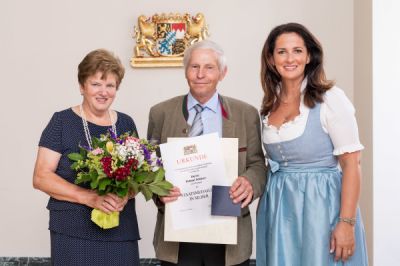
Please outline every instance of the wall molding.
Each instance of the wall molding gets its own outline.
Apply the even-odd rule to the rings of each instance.
[[[0,257],[0,266],[6,265],[9,266],[49,266],[51,265],[51,261],[49,257]],[[158,260],[153,258],[144,258],[140,259],[140,265],[143,266],[160,266],[160,264]],[[256,265],[255,260],[250,260],[250,266],[254,266]]]

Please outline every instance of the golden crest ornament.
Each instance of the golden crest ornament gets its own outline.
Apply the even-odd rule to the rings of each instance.
[[[195,144],[191,144],[193,145],[184,146],[184,153],[185,157],[187,155],[194,154],[198,153],[197,148]]]
[[[203,40],[207,38],[209,34],[203,13],[199,13],[192,17],[190,14],[186,13],[183,15],[176,13],[167,15],[163,13],[161,14],[155,14],[149,18],[144,15],[138,16],[138,24],[134,28],[134,37],[136,41],[136,45],[134,49],[134,54],[131,60],[132,67],[179,67],[183,66],[183,56],[185,49],[194,43]]]

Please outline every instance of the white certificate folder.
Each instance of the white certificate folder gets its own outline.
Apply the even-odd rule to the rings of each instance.
[[[237,217],[227,216],[215,216],[211,215],[211,193],[213,185],[230,186],[237,177],[238,165],[238,138],[219,138],[218,134],[214,133],[191,138],[169,138],[168,143],[160,145],[161,153],[166,174],[166,179],[181,189],[182,196],[176,201],[165,205],[165,216],[164,241],[204,243],[233,244],[237,244]],[[191,163],[185,167],[177,164],[179,162]],[[197,162],[194,158],[205,158],[205,160]]]

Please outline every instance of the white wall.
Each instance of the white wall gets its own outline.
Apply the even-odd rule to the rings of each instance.
[[[93,0],[80,1],[22,0],[1,0],[0,5],[0,48],[1,58],[0,71],[2,78],[1,90],[2,102],[0,113],[2,125],[0,133],[1,146],[0,159],[2,173],[0,185],[1,218],[0,223],[0,256],[49,256],[48,212],[45,208],[48,196],[32,189],[31,178],[39,137],[53,112],[81,102],[76,75],[77,65],[86,53],[94,49],[103,47],[113,51],[120,56],[126,68],[126,76],[121,86],[114,108],[129,114],[135,119],[141,136],[146,134],[147,116],[150,106],[160,101],[187,91],[182,69],[132,69],[129,64],[134,45],[132,34],[139,14],[151,15],[157,12],[201,12],[205,14],[212,38],[226,49],[229,67],[228,75],[219,88],[222,93],[241,99],[259,108],[262,94],[259,83],[260,51],[267,34],[275,25],[291,21],[303,22],[321,41],[325,49],[328,78],[334,78],[352,100],[353,96],[353,1],[345,0],[330,1],[326,0],[275,1],[259,0],[246,1],[232,0],[184,0],[139,0],[135,1],[121,0],[117,1]],[[156,210],[152,203],[146,203],[139,197],[137,207],[142,239],[140,243],[141,257],[155,257],[151,243]]]
[[[367,248],[368,250],[370,265],[373,261],[373,207],[373,152],[373,138],[372,140],[373,126],[372,116],[373,112],[372,97],[373,92],[372,75],[372,0],[355,0],[354,3],[354,101],[359,128],[360,138],[365,148],[362,153],[361,163],[362,167],[362,185],[360,203],[364,223],[366,230],[366,235],[368,244]]]
[[[373,0],[373,106],[373,133],[374,153],[373,157],[374,165],[373,173],[374,179],[374,265],[399,265],[400,257],[399,248],[400,228],[400,195],[399,190],[400,186],[399,161],[400,157],[398,153],[400,148],[399,104],[400,92],[399,87],[400,63],[400,37],[398,28],[399,22],[400,2],[395,0]]]

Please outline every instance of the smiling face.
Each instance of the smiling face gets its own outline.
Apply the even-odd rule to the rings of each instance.
[[[276,69],[280,75],[283,83],[288,82],[301,82],[304,77],[304,71],[306,66],[310,61],[310,56],[304,43],[304,40],[298,34],[294,33],[283,33],[276,39],[275,46],[271,60]]]
[[[210,49],[197,49],[192,51],[191,56],[186,69],[185,73],[188,84],[190,88],[190,91],[194,98],[201,103],[205,103],[213,96],[216,91],[217,86],[218,82],[222,80],[226,73],[226,68],[221,70],[219,68],[217,53]]]
[[[88,77],[85,81],[80,87],[81,94],[83,95],[83,105],[91,112],[95,114],[102,114],[105,112],[107,112],[113,101],[116,95],[117,87],[117,78],[115,74],[110,73],[106,75],[102,78],[103,74],[102,72],[98,72],[93,75]]]

